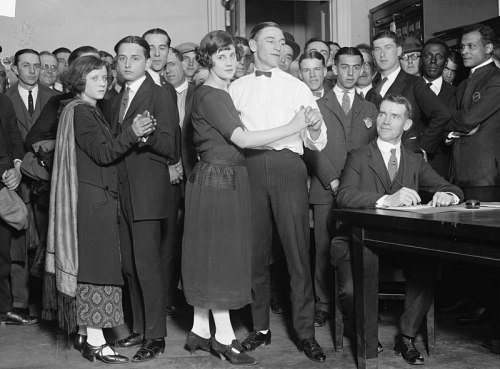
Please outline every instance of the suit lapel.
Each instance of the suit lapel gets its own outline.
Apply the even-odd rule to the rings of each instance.
[[[155,83],[151,80],[151,82],[146,75],[146,78],[139,88],[132,100],[127,111],[123,120],[124,122],[130,117],[135,114],[140,114],[143,112],[136,112],[137,109],[142,103],[148,94],[151,86],[150,83]]]
[[[336,116],[342,127],[344,131],[344,135],[347,135],[348,130],[346,125],[347,123],[347,118],[344,111],[339,103],[335,93],[332,88],[325,96],[326,100],[325,106]]]
[[[406,83],[406,72],[405,72],[401,69],[396,78],[392,84],[387,91],[386,94],[400,94],[404,87]]]
[[[390,180],[387,169],[385,164],[381,153],[377,146],[376,139],[370,145],[367,155],[368,155],[368,167],[372,170],[383,186],[386,192],[389,192],[390,184]]]
[[[12,100],[18,123],[19,122],[25,129],[27,133],[29,130],[29,113],[19,93],[17,83],[13,87],[12,93],[13,92],[10,96]]]

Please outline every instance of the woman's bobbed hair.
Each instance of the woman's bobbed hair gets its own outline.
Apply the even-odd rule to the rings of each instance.
[[[103,67],[106,67],[108,81],[112,81],[112,76],[110,68],[107,62],[93,55],[86,55],[75,60],[70,66],[68,71],[63,76],[63,83],[70,93],[77,94],[82,92],[85,90],[86,82],[86,77],[92,70],[99,70]]]
[[[213,65],[213,61],[210,57],[220,51],[229,50],[230,46],[234,46],[236,54],[238,61],[241,57],[241,53],[240,49],[235,47],[235,40],[230,34],[225,31],[219,30],[208,32],[208,34],[200,41],[200,46],[196,48],[196,59],[200,66],[210,69]]]

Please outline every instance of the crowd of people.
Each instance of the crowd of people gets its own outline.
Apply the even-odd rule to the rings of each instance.
[[[255,25],[247,39],[212,30],[197,44],[189,41],[172,48],[169,34],[159,27],[119,40],[114,48],[115,56],[87,45],[72,51],[62,46],[53,52],[19,49],[0,73],[0,164],[0,190],[20,198],[19,206],[0,206],[0,320],[8,324],[33,325],[40,319],[57,320],[59,327],[75,337],[74,346],[88,360],[122,364],[130,360],[115,350],[121,347],[139,347],[131,362],[154,360],[165,351],[166,315],[178,312],[184,300],[193,308],[193,323],[185,342],[186,351],[209,351],[235,365],[257,364],[250,352],[271,342],[270,312],[283,313],[289,306],[297,347],[315,362],[325,362],[326,354],[315,338],[315,329],[326,325],[332,310],[332,268],[337,271],[340,303],[348,332],[355,330],[351,253],[352,233],[349,225],[336,220],[332,209],[406,206],[427,203],[433,206],[452,206],[466,199],[500,202],[500,70],[498,66],[498,41],[492,29],[479,23],[465,28],[457,52],[440,39],[401,38],[389,30],[376,34],[369,44],[342,48],[338,43],[312,38],[301,48],[292,35],[271,21]],[[414,257],[395,261],[404,269],[406,284],[405,304],[394,349],[408,364],[422,364],[424,360],[413,341],[433,300],[437,261]],[[241,342],[235,335],[229,312],[251,304],[251,331]],[[30,274],[42,280],[42,310],[38,318],[30,312]],[[491,350],[500,354],[500,316],[492,319]],[[23,211],[24,223],[12,218]],[[289,291],[288,303],[280,290]],[[310,261],[312,239],[315,258]]]

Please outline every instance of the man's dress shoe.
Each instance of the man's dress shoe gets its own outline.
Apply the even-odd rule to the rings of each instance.
[[[403,359],[408,363],[412,365],[421,365],[424,363],[424,359],[421,353],[415,348],[414,343],[412,338],[401,335],[398,335],[396,339],[396,344],[394,348],[396,355],[402,355]]]
[[[141,362],[151,360],[156,358],[165,351],[165,341],[163,337],[159,339],[145,339],[141,347],[138,351],[133,357],[132,360],[134,362]]]
[[[136,333],[132,333],[132,334],[125,338],[110,342],[110,346],[115,347],[131,347],[138,346],[142,345],[143,341],[143,337],[142,334]]]
[[[256,349],[258,347],[263,344],[268,345],[271,343],[271,332],[270,330],[265,334],[255,331],[251,332],[248,336],[241,344],[245,351],[252,351]]]
[[[4,314],[0,314],[0,321],[6,324],[19,325],[32,325],[38,323],[38,319],[35,317],[29,315],[29,309],[13,308],[12,310]]]
[[[321,310],[316,310],[314,316],[314,326],[316,327],[320,327],[325,326],[329,318],[329,313]]]
[[[325,362],[326,356],[323,351],[321,347],[313,337],[308,339],[304,339],[298,342],[298,348],[299,350],[304,352],[307,357],[311,360],[320,363]]]

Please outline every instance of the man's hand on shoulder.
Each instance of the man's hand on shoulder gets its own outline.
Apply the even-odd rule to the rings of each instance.
[[[384,200],[383,206],[388,207],[413,206],[420,204],[421,198],[415,190],[405,187],[403,187],[391,195],[387,195]]]

